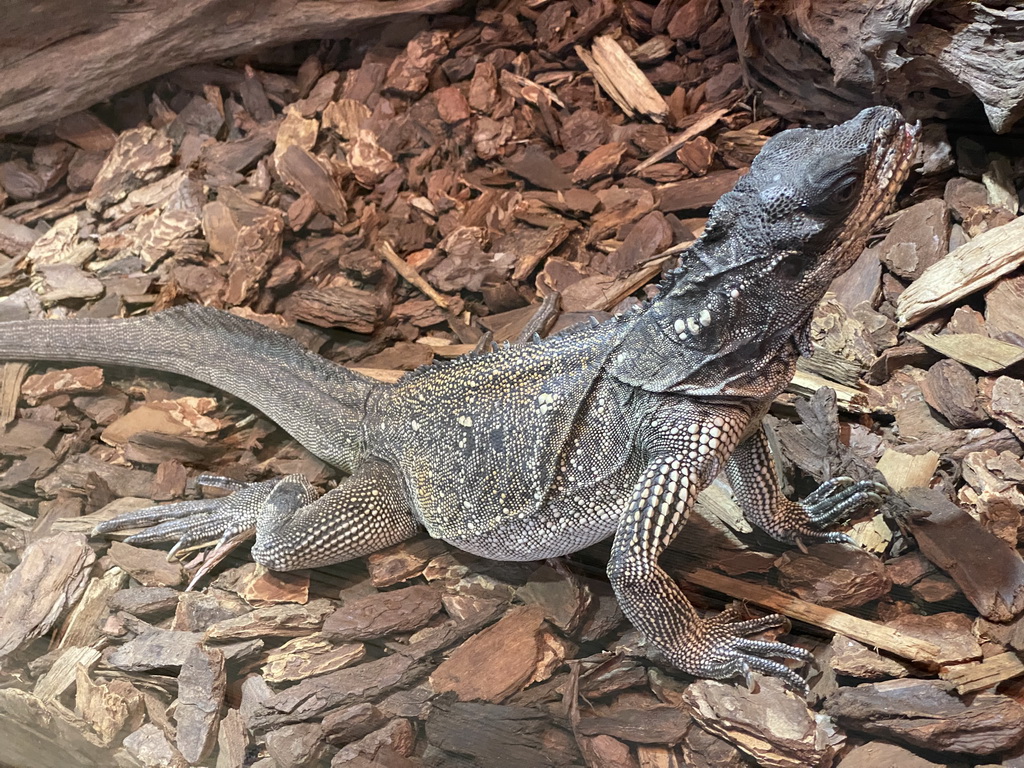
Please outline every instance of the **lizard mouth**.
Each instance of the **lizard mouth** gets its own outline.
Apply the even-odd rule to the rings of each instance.
[[[836,275],[847,270],[861,254],[866,240],[879,219],[889,208],[907,177],[916,157],[920,124],[908,124],[894,109],[879,109],[870,130],[873,134],[868,150],[860,200],[848,217],[842,231],[834,240],[834,244],[821,263]]]
[[[839,242],[856,242],[867,236],[879,217],[886,212],[908,175],[916,155],[921,124],[907,124],[901,118],[886,114],[881,122],[869,153],[864,178],[864,189],[860,203],[848,220],[847,231],[839,238]],[[861,251],[857,248],[853,258]]]

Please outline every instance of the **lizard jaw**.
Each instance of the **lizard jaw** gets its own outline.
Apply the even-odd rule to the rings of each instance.
[[[830,253],[826,253],[821,264],[830,266],[834,272],[834,276],[846,271],[860,255],[865,241],[878,220],[892,204],[897,193],[905,181],[915,160],[920,130],[920,123],[910,124],[905,122],[895,114],[879,127],[870,152],[864,175],[866,181],[861,199],[849,217],[843,230],[836,238]]]

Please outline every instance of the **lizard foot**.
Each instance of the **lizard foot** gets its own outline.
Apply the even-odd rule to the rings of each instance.
[[[794,659],[805,663],[813,660],[812,655],[806,650],[778,642],[753,640],[747,636],[773,628],[784,627],[788,630],[790,623],[785,616],[774,614],[751,620],[741,620],[739,611],[731,606],[719,614],[702,620],[695,633],[699,638],[686,644],[682,658],[673,660],[681,669],[697,676],[716,679],[726,679],[738,676],[743,677],[748,688],[753,688],[752,671],[757,671],[780,678],[793,689],[806,695],[809,689],[805,680],[787,666],[768,657]]]
[[[887,487],[873,481],[855,481],[849,477],[836,477],[825,482],[800,502],[788,501],[774,518],[768,532],[776,538],[783,541],[795,542],[801,545],[806,541],[840,543],[855,543],[846,533],[821,530],[863,509],[877,508],[889,492]]]
[[[176,542],[168,554],[169,559],[179,553],[205,547],[217,546],[230,540],[247,538],[255,532],[260,513],[280,497],[296,508],[315,498],[315,492],[303,478],[296,476],[266,481],[244,484],[220,476],[202,475],[197,478],[198,484],[208,487],[219,487],[233,492],[221,498],[184,501],[149,507],[124,514],[99,524],[93,530],[94,534],[110,533],[130,528],[144,528],[124,540],[131,544],[147,544],[172,541]]]

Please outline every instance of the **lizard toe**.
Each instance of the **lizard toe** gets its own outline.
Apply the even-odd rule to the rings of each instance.
[[[201,515],[216,510],[218,499],[204,499],[177,502],[164,505],[157,505],[144,508],[123,514],[98,524],[94,527],[92,533],[96,535],[115,532],[131,528],[148,528],[165,521],[178,519],[194,515]]]
[[[881,485],[872,481],[863,481],[841,486],[834,487],[826,494],[811,501],[813,494],[803,501],[801,505],[805,511],[809,521],[816,526],[825,527],[859,510],[880,505],[888,489]]]
[[[750,688],[753,681],[752,672],[759,672],[782,679],[786,685],[805,695],[809,690],[806,681],[796,672],[780,662],[761,654],[807,662],[810,655],[800,649],[780,643],[752,641],[742,638],[727,638],[721,640],[714,646],[707,649],[701,662],[687,671],[702,677],[724,680],[737,677],[742,677]]]
[[[733,605],[720,614],[703,620],[700,626],[699,639],[674,661],[679,667],[695,675],[717,679],[740,677],[750,681],[752,672],[759,672],[783,679],[788,686],[806,694],[807,686],[802,677],[785,665],[774,659],[789,659],[804,663],[813,662],[813,656],[804,649],[779,642],[751,639],[749,635],[775,628],[789,628],[789,621],[784,615],[772,614],[755,619],[737,621],[738,611]]]
[[[99,524],[93,529],[95,534],[111,533],[131,528],[143,529],[125,538],[126,543],[141,544],[176,542],[169,556],[179,552],[214,545],[225,538],[233,538],[255,529],[257,515],[262,505],[277,485],[277,481],[265,481],[243,485],[229,479],[213,476],[201,476],[199,480],[203,485],[234,489],[229,495],[214,499],[189,500],[149,507],[125,514]]]

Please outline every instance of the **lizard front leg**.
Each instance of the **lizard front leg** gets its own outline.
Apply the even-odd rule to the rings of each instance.
[[[672,578],[658,565],[659,556],[681,531],[700,491],[711,482],[743,433],[749,417],[738,409],[701,407],[689,402],[662,409],[650,420],[655,430],[644,437],[650,459],[617,528],[607,571],[622,610],[637,629],[677,667],[696,676],[722,679],[740,675],[749,679],[751,669],[782,677],[796,689],[806,690],[805,681],[786,666],[767,657],[779,657],[810,661],[810,653],[781,643],[751,640],[746,636],[787,623],[784,616],[772,615],[750,621],[739,621],[731,610],[711,618],[701,618]]]
[[[877,506],[887,491],[885,487],[872,481],[854,482],[851,478],[839,477],[827,481],[801,502],[795,502],[786,497],[779,487],[777,475],[764,426],[760,425],[752,434],[739,444],[726,463],[726,473],[747,520],[778,540],[788,542],[803,540],[837,542],[851,542],[845,533],[823,531],[825,527],[861,509]]]
[[[256,535],[252,551],[253,559],[272,570],[284,571],[323,566],[365,555],[413,536],[418,529],[395,471],[384,462],[369,460],[359,465],[354,473],[322,496],[300,475],[245,485],[232,484],[236,492],[219,499],[181,502],[132,512],[96,526],[96,534],[136,527],[147,527],[126,540],[131,543],[177,542],[170,552],[223,543]],[[229,485],[231,480],[216,484]]]

